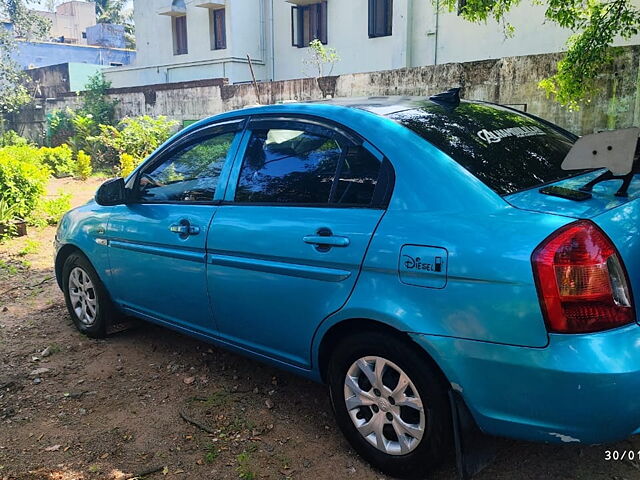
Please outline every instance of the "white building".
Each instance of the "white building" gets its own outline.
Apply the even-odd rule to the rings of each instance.
[[[503,26],[491,21],[486,24],[472,24],[455,13],[439,12],[434,0],[134,0],[134,10],[138,53],[135,65],[105,71],[115,87],[175,82],[225,77],[232,83],[251,81],[247,55],[251,58],[256,77],[259,81],[288,79],[309,76],[302,61],[310,55],[309,41],[316,38],[337,51],[341,60],[335,64],[332,74],[352,73],[563,51],[571,32],[544,20],[544,7],[524,2],[510,13],[508,20],[516,29],[515,37],[506,38]],[[640,36],[619,44],[638,44]]]

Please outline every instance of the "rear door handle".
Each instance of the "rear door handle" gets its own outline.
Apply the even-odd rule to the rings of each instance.
[[[305,243],[313,245],[321,245],[335,247],[346,247],[350,245],[350,241],[348,237],[334,236],[308,235],[303,238],[303,240]]]
[[[350,244],[350,239],[347,237],[333,235],[330,229],[319,229],[316,234],[303,237],[303,241],[308,244],[313,245],[319,250],[327,250],[333,247],[348,247]]]
[[[178,234],[181,238],[185,238],[192,235],[198,235],[200,232],[200,227],[191,225],[187,220],[182,220],[180,223],[171,225],[169,228],[170,232]]]

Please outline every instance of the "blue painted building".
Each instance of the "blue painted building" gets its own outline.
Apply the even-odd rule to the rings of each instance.
[[[96,46],[47,42],[36,42],[18,41],[18,48],[12,57],[25,69],[29,69],[65,63],[80,63],[105,66],[105,67],[127,65],[134,63],[136,55],[134,50]]]

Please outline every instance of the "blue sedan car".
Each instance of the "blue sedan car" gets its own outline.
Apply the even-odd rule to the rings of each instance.
[[[104,183],[94,200],[65,214],[57,231],[55,271],[73,321],[81,333],[100,338],[120,315],[134,316],[245,354],[328,385],[337,423],[356,451],[383,472],[402,477],[425,474],[450,453],[461,429],[455,419],[462,407],[483,433],[544,442],[605,443],[627,438],[640,428],[640,328],[632,291],[640,292],[640,181],[617,197],[618,181],[601,182],[587,195],[579,189],[602,175],[602,170],[565,171],[560,166],[578,137],[539,118],[498,105],[455,99],[455,92],[430,99],[389,97],[256,107],[212,117],[182,130],[151,155],[130,177]],[[552,196],[543,192],[547,186],[559,187]]]

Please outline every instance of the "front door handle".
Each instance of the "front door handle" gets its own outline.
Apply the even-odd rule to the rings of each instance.
[[[200,232],[200,227],[191,225],[188,220],[183,220],[179,222],[181,223],[171,225],[169,228],[170,232],[178,234],[182,238],[186,238],[192,235],[198,235]]]

